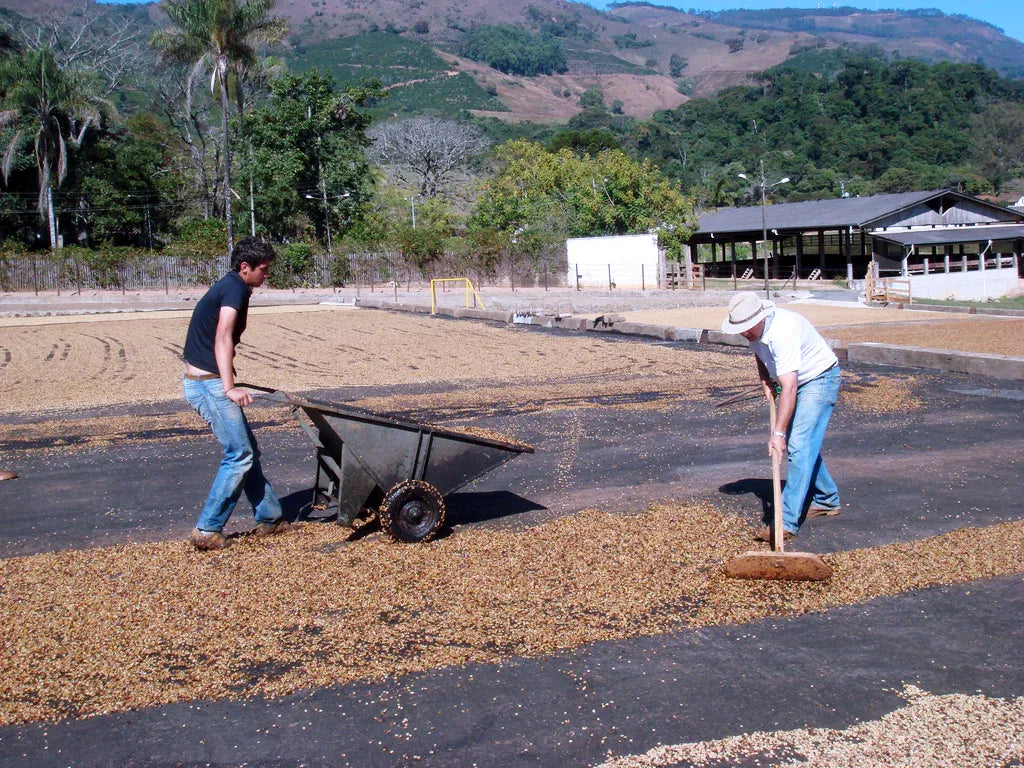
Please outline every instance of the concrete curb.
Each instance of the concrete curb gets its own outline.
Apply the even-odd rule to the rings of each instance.
[[[850,344],[847,348],[848,360],[869,364],[931,369],[979,375],[1001,379],[1024,380],[1024,358],[978,353],[971,353],[865,342]]]
[[[907,304],[900,302],[889,304],[882,302],[871,302],[887,308],[909,311],[978,315],[1010,317],[1024,317],[1024,310],[1016,309],[1003,309],[991,307],[970,307],[947,305],[941,305]]]
[[[702,344],[715,344],[734,347],[749,347],[748,342],[742,336],[711,329],[691,329],[624,321],[621,315],[604,314],[592,319],[574,315],[560,316],[461,308],[439,307],[434,314],[455,319],[474,319],[499,323],[563,329],[579,332],[589,332],[646,337],[669,341],[687,341]],[[827,339],[840,361],[848,361],[871,365],[917,368],[983,376],[1007,380],[1024,380],[1024,357],[1016,357],[902,346],[871,342],[855,343],[844,346],[839,340]],[[355,306],[429,314],[431,308],[425,305],[397,304],[378,299],[358,299]],[[960,308],[946,308],[951,312]]]

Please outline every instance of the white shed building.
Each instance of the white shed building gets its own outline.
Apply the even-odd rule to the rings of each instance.
[[[665,255],[658,247],[656,234],[629,235],[577,238],[571,238],[566,241],[568,267],[567,280],[569,287],[577,287],[581,289],[647,289],[664,286]]]

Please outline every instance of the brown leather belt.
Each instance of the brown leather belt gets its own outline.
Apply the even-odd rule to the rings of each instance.
[[[210,373],[197,375],[191,374],[186,372],[184,375],[184,378],[189,380],[196,381],[203,381],[215,379],[219,379],[221,377],[217,374]]]

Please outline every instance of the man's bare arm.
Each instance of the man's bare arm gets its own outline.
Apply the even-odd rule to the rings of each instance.
[[[235,354],[233,331],[238,315],[237,310],[231,307],[221,307],[214,342],[214,352],[218,367],[218,371],[227,397],[241,407],[245,407],[253,401],[249,393],[235,387],[233,361]]]

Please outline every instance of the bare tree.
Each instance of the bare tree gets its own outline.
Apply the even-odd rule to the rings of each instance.
[[[432,116],[419,116],[379,126],[369,132],[372,141],[371,156],[378,162],[389,167],[401,183],[418,188],[418,194],[427,197],[435,197],[453,181],[456,171],[466,166],[472,158],[484,151],[490,142],[471,125],[451,119]]]
[[[122,11],[92,2],[83,2],[50,15],[44,20],[26,20],[15,26],[5,22],[6,28],[30,50],[49,50],[62,68],[86,67],[99,73],[104,81],[100,96],[107,97],[136,75],[144,60],[142,54],[146,34],[141,25]]]
[[[196,194],[201,201],[203,218],[220,214],[218,191],[218,148],[221,138],[206,102],[188,99],[186,84],[178,71],[164,67],[153,80],[154,95],[153,107],[167,122],[181,143],[172,154],[180,164],[179,173],[193,180]]]

